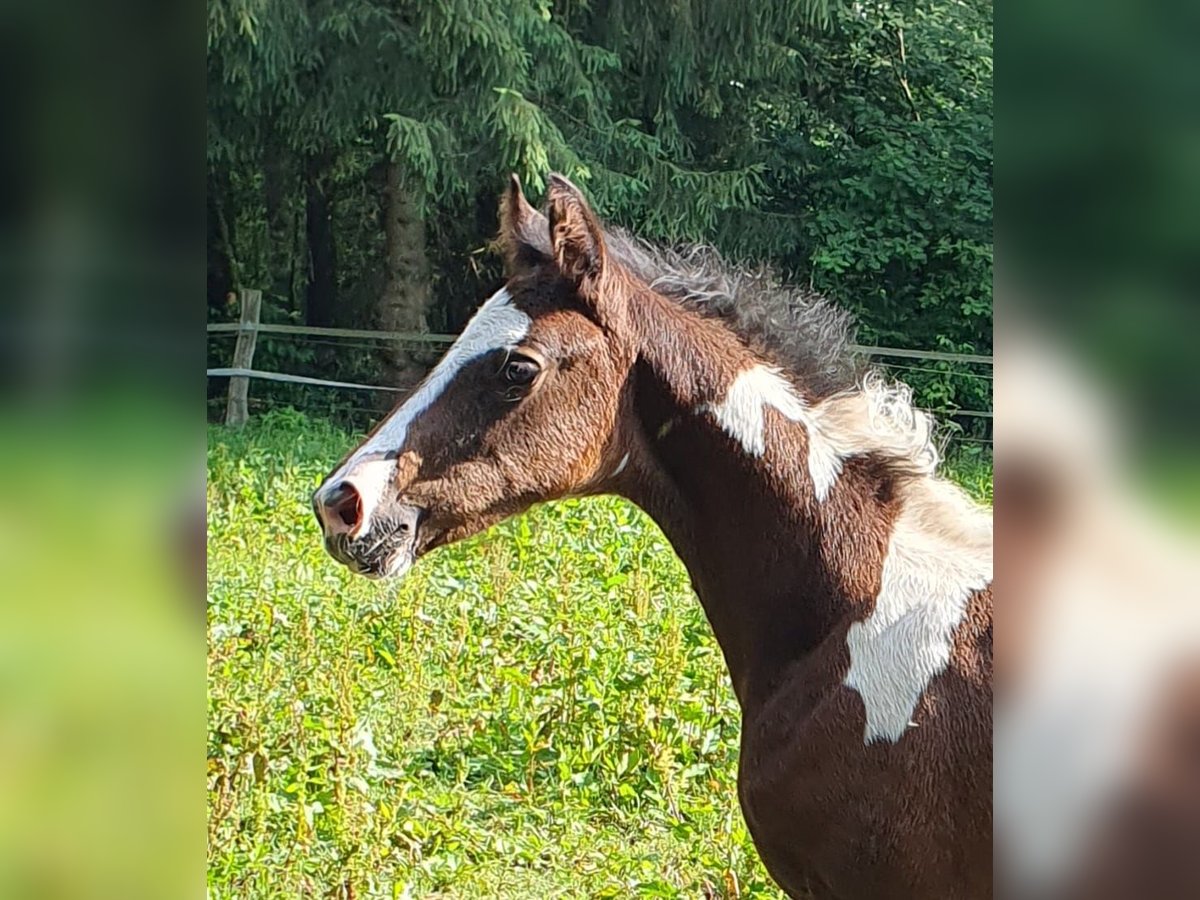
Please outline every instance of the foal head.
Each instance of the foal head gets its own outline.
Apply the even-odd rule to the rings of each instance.
[[[435,547],[462,539],[539,502],[595,489],[614,465],[623,388],[636,354],[624,317],[625,301],[636,283],[609,258],[600,224],[577,188],[564,178],[550,176],[547,216],[528,205],[515,178],[502,202],[501,240],[508,263],[509,282],[483,305],[425,381],[365,438],[322,483],[312,500],[330,554],[360,574],[377,577],[403,574],[414,560]]]

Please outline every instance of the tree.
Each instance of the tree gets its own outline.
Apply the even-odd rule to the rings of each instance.
[[[499,274],[498,262],[485,252],[495,229],[495,197],[510,170],[537,196],[549,170],[563,171],[584,188],[607,217],[653,239],[710,242],[736,256],[769,261],[859,309],[870,335],[898,342],[983,347],[990,314],[990,3],[937,1],[921,9],[876,1],[845,7],[816,0],[747,4],[700,0],[666,4],[639,0],[214,0],[209,4],[209,209],[226,227],[210,227],[210,270],[271,287],[267,314],[402,331],[456,329]],[[424,362],[393,351],[383,359],[397,383],[409,383]]]

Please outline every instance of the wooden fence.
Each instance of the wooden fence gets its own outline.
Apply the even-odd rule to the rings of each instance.
[[[235,333],[236,339],[231,367],[207,368],[207,377],[226,377],[230,378],[225,421],[227,425],[241,425],[247,420],[249,384],[251,378],[332,388],[399,393],[401,388],[338,381],[253,369],[253,360],[259,333],[301,336],[387,340],[448,346],[458,335],[314,327],[260,322],[262,291],[245,289],[239,291],[240,321],[235,323],[209,323],[206,328],[209,334]],[[855,350],[873,358],[962,363],[992,367],[993,356],[913,350],[872,346],[854,346]],[[936,410],[947,415],[992,419],[992,410],[959,410]]]

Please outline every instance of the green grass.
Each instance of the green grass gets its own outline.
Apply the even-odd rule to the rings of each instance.
[[[739,715],[719,653],[684,571],[657,528],[633,506],[613,498],[555,503],[425,559],[399,584],[356,579],[325,556],[312,521],[308,495],[353,439],[324,424],[282,411],[237,432],[209,428],[208,883],[210,897],[720,897],[781,898],[759,863],[738,809],[735,783]],[[990,469],[980,459],[968,467],[967,484],[990,493]]]

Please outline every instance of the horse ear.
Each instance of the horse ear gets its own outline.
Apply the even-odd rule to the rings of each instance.
[[[500,241],[509,274],[547,262],[553,257],[549,237],[549,227],[546,217],[530,205],[524,196],[518,176],[514,173],[510,177],[510,183],[500,204]]]
[[[607,254],[601,225],[579,189],[566,178],[557,174],[550,174],[548,182],[548,211],[550,242],[553,256],[562,274],[575,283],[581,295],[586,297],[595,293],[607,263]]]

